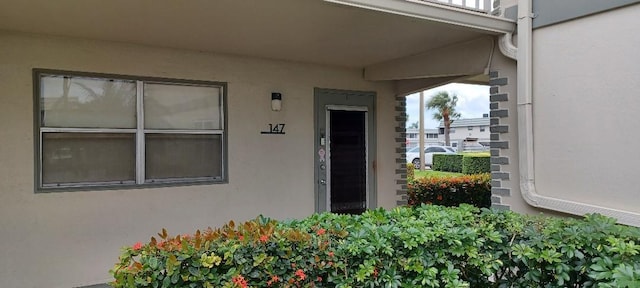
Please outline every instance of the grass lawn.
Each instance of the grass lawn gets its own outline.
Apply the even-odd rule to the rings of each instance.
[[[461,176],[465,174],[459,173],[447,172],[428,170],[422,170],[424,171],[415,170],[415,178],[436,177],[452,177]]]

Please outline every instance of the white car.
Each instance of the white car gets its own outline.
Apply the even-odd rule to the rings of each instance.
[[[463,148],[464,152],[482,152],[487,151],[489,150],[489,146],[485,146],[476,142],[477,143],[465,143],[463,144]]]
[[[433,154],[456,154],[454,148],[449,146],[430,146],[425,148],[425,166],[431,167],[433,163]],[[416,168],[420,168],[420,162],[419,147],[415,147],[407,151],[406,156],[407,162],[413,163]]]

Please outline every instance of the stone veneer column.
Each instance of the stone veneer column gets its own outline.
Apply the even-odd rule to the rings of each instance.
[[[408,205],[407,187],[406,152],[406,123],[407,119],[406,108],[406,96],[396,96],[395,119],[395,136],[396,168],[395,173],[396,184],[397,206]]]
[[[509,131],[509,125],[505,124],[510,112],[506,107],[509,99],[508,93],[501,93],[500,88],[508,84],[509,79],[505,77],[501,78],[496,70],[489,73],[490,79],[490,121],[491,159],[492,195],[491,199],[493,208],[509,210],[510,206],[502,204],[502,196],[511,196],[511,188],[502,188],[502,180],[510,180],[510,173],[504,172],[510,161],[509,157],[503,155],[505,150],[509,149],[510,141],[502,139]]]

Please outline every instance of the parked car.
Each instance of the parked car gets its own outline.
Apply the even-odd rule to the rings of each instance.
[[[430,146],[425,148],[424,154],[425,162],[425,166],[431,167],[433,163],[433,154],[456,154],[454,148],[449,146]],[[407,152],[406,156],[407,162],[413,163],[416,167],[420,167],[420,162],[419,147],[414,147]]]
[[[481,152],[488,151],[489,149],[489,147],[476,142],[471,142],[473,143],[464,143],[463,146],[463,151],[466,152]]]

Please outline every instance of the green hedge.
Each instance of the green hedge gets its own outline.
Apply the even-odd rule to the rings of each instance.
[[[465,155],[462,160],[462,173],[469,174],[490,173],[491,164],[490,163],[490,156],[479,156]]]
[[[338,215],[329,213],[317,214],[300,221],[278,222],[261,218],[238,225],[231,223],[219,229],[170,238],[164,231],[148,243],[124,248],[119,261],[111,271],[116,280],[110,284],[116,287],[420,287],[640,287],[640,246],[635,243],[640,237],[640,229],[617,225],[613,219],[595,215],[582,219],[549,218],[525,216],[510,212],[497,212],[465,205],[458,208],[427,205],[414,208],[397,208],[390,211],[379,209],[366,212],[361,216]]]
[[[458,173],[462,172],[462,163],[463,155],[457,154],[434,154],[433,157],[432,169],[436,171],[454,172]]]
[[[487,208],[491,206],[491,178],[490,174],[480,174],[476,175],[468,175],[456,177],[438,177],[417,179],[408,184],[408,201],[410,205],[433,204],[447,206],[457,206],[461,204],[469,204],[481,208]]]
[[[436,171],[456,172],[459,173],[469,174],[490,173],[490,156],[483,153],[475,153],[471,154],[433,154],[433,162],[432,169]]]

